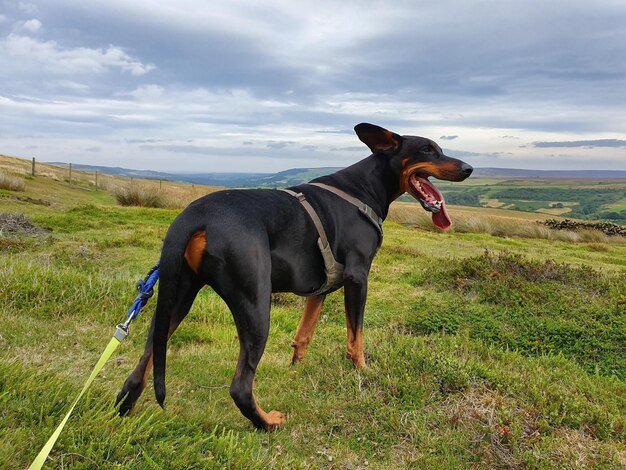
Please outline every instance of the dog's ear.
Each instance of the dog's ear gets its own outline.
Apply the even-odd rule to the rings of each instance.
[[[402,138],[397,134],[375,125],[367,123],[360,123],[353,128],[360,140],[368,146],[374,154],[379,153],[390,153],[397,149],[400,145]]]

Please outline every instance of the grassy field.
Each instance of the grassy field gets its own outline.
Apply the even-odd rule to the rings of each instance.
[[[396,204],[385,226],[385,240],[372,269],[365,319],[366,371],[356,371],[345,357],[345,321],[342,291],[329,296],[305,362],[290,368],[291,342],[304,302],[291,294],[274,297],[270,338],[256,378],[255,392],[262,407],[289,413],[286,426],[274,433],[255,432],[233,404],[228,392],[238,352],[236,333],[228,308],[209,288],[202,290],[192,310],[170,342],[168,358],[168,398],[166,411],[158,408],[150,385],[130,417],[119,418],[112,407],[116,394],[141,353],[155,303],[153,299],[76,410],[51,454],[50,468],[406,468],[625,468],[626,458],[626,240],[597,234],[560,234],[545,228],[537,232],[534,214],[496,209],[450,207],[457,228],[442,234],[429,226],[419,205]],[[43,230],[27,236],[0,229],[0,468],[25,468],[56,427],[134,298],[134,284],[158,259],[161,241],[177,210],[117,206],[110,191],[131,182],[117,177],[97,192],[90,175],[79,175],[71,187],[60,172],[25,178],[28,167],[0,157],[0,168],[24,180],[24,191],[0,190],[0,213],[22,213]],[[188,199],[215,189],[172,184],[166,190]]]
[[[503,179],[471,178],[459,184],[441,183],[440,187],[445,191],[448,203],[476,206],[501,208],[586,219],[604,219],[622,222],[626,220],[626,179],[616,179],[597,180],[589,179],[558,179],[524,178]]]

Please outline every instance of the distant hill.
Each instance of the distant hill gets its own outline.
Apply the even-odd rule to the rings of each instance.
[[[97,166],[93,165],[77,164],[72,163],[72,168],[80,171],[89,172],[96,172],[117,176],[121,176],[137,178],[152,179],[170,179],[171,174],[156,171],[148,170],[131,169],[119,167]],[[45,162],[49,164],[68,168],[70,164],[63,162]]]
[[[549,179],[560,178],[606,179],[622,178],[626,178],[626,171],[614,170],[538,170],[516,169],[490,168],[476,168],[472,176],[474,178],[543,178]]]
[[[282,187],[296,185],[324,175],[330,174],[341,169],[341,167],[296,168],[274,173],[196,173],[192,174],[159,172],[150,170],[142,170],[113,167],[73,164],[73,168],[87,172],[98,172],[107,174],[137,178],[158,179],[177,181],[214,186],[233,187]],[[605,179],[626,178],[626,171],[611,170],[543,170],[510,169],[498,168],[476,168],[472,177],[477,178],[542,178],[549,179],[564,178]],[[68,163],[60,162],[49,162],[54,165],[67,167]]]

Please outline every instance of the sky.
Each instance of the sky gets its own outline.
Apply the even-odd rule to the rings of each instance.
[[[177,172],[275,172],[291,168],[346,166],[370,154],[351,129],[361,121],[377,124],[399,134],[429,137],[439,143],[446,153],[478,167],[545,169],[626,169],[626,2],[622,0],[430,1],[296,1],[290,0],[239,1],[53,0],[27,2],[0,0],[0,154],[45,160]]]

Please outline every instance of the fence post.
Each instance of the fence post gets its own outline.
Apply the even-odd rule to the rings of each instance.
[[[32,163],[31,176],[35,177],[35,157],[32,158]]]
[[[69,163],[69,184],[72,185],[72,163]]]
[[[98,188],[98,172],[96,169],[95,174],[95,189],[97,192]]]
[[[163,189],[162,188],[162,181],[163,180],[159,179],[159,190]]]

